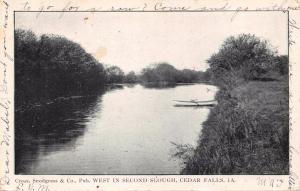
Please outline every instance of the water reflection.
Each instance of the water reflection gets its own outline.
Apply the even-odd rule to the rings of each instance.
[[[15,112],[15,145],[16,161],[15,170],[16,174],[25,173],[25,174],[30,170],[31,166],[39,156],[37,155],[45,155],[55,151],[72,149],[75,145],[77,138],[83,135],[85,131],[85,124],[89,119],[93,117],[93,114],[101,109],[101,100],[105,90],[96,95],[84,96],[79,96],[75,98],[67,99],[61,99],[55,102],[38,107],[34,107],[34,109]]]
[[[178,174],[181,168],[179,160],[173,157],[178,155],[178,150],[189,148],[181,145],[192,145],[196,143],[201,129],[201,123],[207,118],[209,108],[182,108],[174,107],[174,100],[188,99],[212,100],[216,91],[215,87],[202,84],[195,85],[165,86],[118,85],[106,87],[105,91],[93,96],[73,96],[72,99],[62,98],[52,103],[29,110],[15,113],[15,144],[16,174]],[[207,91],[208,87],[213,91]]]
[[[174,87],[178,86],[178,84],[170,83],[166,84],[162,83],[145,83],[141,85],[145,88],[152,89],[163,89],[176,88]]]

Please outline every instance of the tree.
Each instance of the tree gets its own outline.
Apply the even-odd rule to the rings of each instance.
[[[124,79],[125,75],[123,71],[117,66],[109,66],[105,69],[106,75],[106,83],[122,83]]]
[[[100,87],[104,85],[104,67],[95,58],[88,53],[77,43],[71,41],[64,37],[53,35],[42,35],[38,38],[32,31],[17,29],[15,31],[15,63],[16,97],[16,105],[19,106],[29,103],[40,102],[60,96],[65,96],[77,94],[90,93],[97,90]]]
[[[188,69],[179,70],[177,69],[173,66],[167,63],[160,63],[158,64],[153,64],[143,69],[141,73],[141,80],[145,82],[164,83],[192,83],[202,81],[208,81],[210,77],[204,72]]]
[[[157,64],[151,65],[146,68],[143,69],[142,72],[141,78],[145,81],[148,82],[160,82],[175,83],[178,72],[178,70],[173,66],[167,63],[161,63]]]
[[[288,58],[286,55],[281,55],[283,56],[278,56],[275,58],[276,66],[277,71],[282,75],[284,75],[288,74],[289,71]]]
[[[249,80],[257,78],[269,71],[273,67],[274,63],[274,58],[275,52],[266,40],[263,40],[253,35],[247,34],[241,34],[236,37],[232,36],[226,39],[222,45],[218,53],[212,55],[207,61],[209,63],[214,79],[218,82],[222,81],[226,83],[230,76],[234,76],[238,78],[242,78],[244,80]]]
[[[142,69],[141,74],[141,80],[145,82],[157,82],[158,80],[158,76],[155,71],[155,67],[156,67],[155,65],[151,65],[147,67]]]
[[[177,78],[177,82],[186,83],[192,83],[202,81],[208,81],[207,77],[205,73],[206,72],[199,71],[188,69],[182,69],[184,70],[179,70],[178,73]]]
[[[136,75],[134,71],[131,71],[125,76],[124,81],[127,83],[136,83],[138,81],[138,77]]]

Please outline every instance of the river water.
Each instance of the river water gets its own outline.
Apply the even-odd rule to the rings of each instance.
[[[172,87],[146,87],[139,85],[128,86],[124,85],[117,88],[109,88],[96,96],[75,97],[71,99],[60,99],[16,115],[15,145],[16,159],[15,170],[17,174],[179,174],[183,164],[180,158],[174,156],[178,149],[177,145],[186,145],[195,146],[201,132],[201,125],[207,118],[210,108],[204,107],[174,107],[174,100],[189,100],[193,99],[206,100],[213,100],[217,90],[214,86],[202,84],[195,84],[191,85],[180,85]]]

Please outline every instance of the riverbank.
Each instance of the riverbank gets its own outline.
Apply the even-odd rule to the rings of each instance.
[[[288,174],[288,133],[289,129],[288,94],[288,78],[282,78],[277,81],[251,81],[243,83],[231,89],[222,89],[217,93],[216,98],[218,105],[212,109],[208,118],[203,124],[203,128],[197,146],[192,155],[188,157],[185,168],[180,172],[183,174]]]

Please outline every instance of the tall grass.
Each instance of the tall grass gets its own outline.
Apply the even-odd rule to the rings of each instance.
[[[210,65],[209,69],[213,80],[220,90],[216,96],[219,105],[212,109],[207,121],[203,125],[202,132],[193,155],[186,159],[186,165],[182,172],[184,174],[288,174],[288,130],[289,125],[288,100],[288,61],[287,56],[278,56],[267,41],[250,34],[242,34],[235,37],[231,36],[225,40],[217,53],[212,55],[207,61]]]
[[[198,145],[195,149],[193,154],[186,158],[186,165],[181,173],[186,174],[288,174],[288,107],[288,79],[282,79],[279,81],[269,82],[253,81],[240,83],[238,86],[222,87],[216,96],[219,104],[211,110],[208,120],[204,122],[201,134],[199,138]]]

